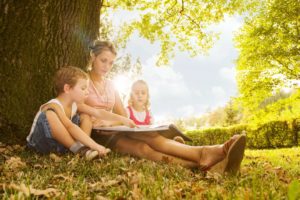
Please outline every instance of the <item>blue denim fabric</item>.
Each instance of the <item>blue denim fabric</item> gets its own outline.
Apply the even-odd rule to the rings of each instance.
[[[42,112],[38,118],[37,121],[35,128],[33,131],[31,138],[27,145],[31,148],[32,148],[38,152],[43,154],[47,154],[51,152],[62,153],[67,153],[69,150],[57,141],[52,137],[51,130],[45,112]],[[72,123],[79,125],[80,119],[79,115],[77,113],[72,119]]]

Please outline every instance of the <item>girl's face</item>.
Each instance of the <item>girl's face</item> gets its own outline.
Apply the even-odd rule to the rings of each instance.
[[[131,97],[133,105],[134,106],[146,106],[146,104],[148,100],[148,89],[146,85],[141,83],[137,83],[139,84],[135,84],[132,89]]]
[[[88,83],[89,83],[87,79],[78,79],[78,80],[75,86],[71,88],[70,89],[69,91],[72,98],[76,103],[80,103],[84,102],[84,101],[88,96],[89,92],[88,91]]]
[[[111,69],[113,65],[114,60],[116,56],[112,52],[108,50],[103,50],[99,55],[95,56],[93,54],[92,59],[92,71],[98,75],[101,76],[105,76]]]

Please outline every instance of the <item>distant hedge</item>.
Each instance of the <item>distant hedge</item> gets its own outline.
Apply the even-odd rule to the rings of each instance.
[[[238,125],[229,127],[211,128],[200,130],[187,131],[186,134],[193,139],[192,145],[207,145],[218,144],[222,143],[235,134],[239,134],[245,132],[247,136],[247,148],[259,148],[257,149],[265,148],[290,147],[294,146],[298,146],[300,139],[299,137],[300,133],[300,118],[289,121],[272,121],[261,125],[261,126],[254,128],[248,125]]]

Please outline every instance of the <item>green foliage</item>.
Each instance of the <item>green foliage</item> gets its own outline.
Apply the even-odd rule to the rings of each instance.
[[[208,111],[199,117],[192,116],[188,118],[174,120],[173,123],[178,127],[183,130],[196,129],[200,129],[206,127],[223,127],[235,125],[240,123],[242,116],[242,112],[239,105],[234,101],[234,97],[223,107],[219,107],[215,109],[212,111]]]
[[[229,138],[235,134],[241,134],[245,129],[246,131],[248,127],[249,126],[240,124],[241,125],[237,125],[229,127],[221,127],[209,128],[197,130],[186,131],[187,136],[191,137],[193,139],[192,144],[195,145],[204,145],[208,144],[210,145],[217,144],[221,144],[225,142]]]
[[[288,199],[291,200],[296,200],[300,198],[300,184],[299,180],[293,180],[295,181],[291,182],[288,188]]]
[[[287,119],[298,117],[300,112],[299,105],[300,53],[299,25],[300,19],[300,5],[298,0],[266,0],[261,3],[261,6],[256,15],[246,18],[245,23],[236,38],[237,47],[239,48],[239,57],[237,63],[237,81],[240,94],[239,100],[242,104],[244,111],[244,120],[247,122],[256,123],[260,122],[264,123],[271,120]],[[279,95],[284,92],[283,88],[288,88],[293,92],[291,97],[286,97],[290,95]]]
[[[248,125],[244,125],[242,124],[229,127],[221,128],[210,128],[201,130],[187,131],[186,134],[193,139],[193,144],[201,145],[208,144],[220,144],[226,141],[230,137],[235,134],[240,134],[245,132],[247,136],[247,146],[250,148],[269,148],[286,147],[297,146],[300,142],[299,138],[300,130],[300,123],[299,119],[295,119],[290,121],[273,121],[263,124],[259,127],[255,127]]]
[[[258,1],[236,0],[227,1],[223,0],[209,1],[202,0],[184,1],[172,1],[168,0],[156,1],[128,1],[112,0],[104,3],[106,9],[102,11],[105,12],[116,11],[121,10],[134,11],[139,14],[139,18],[125,23],[121,30],[122,39],[119,41],[125,44],[127,40],[134,31],[138,31],[141,36],[147,39],[152,43],[156,41],[160,41],[161,49],[158,61],[158,65],[167,64],[172,56],[176,48],[189,52],[192,57],[201,53],[205,53],[212,46],[213,42],[217,37],[217,34],[209,31],[209,26],[222,21],[225,15],[231,15],[253,9]]]

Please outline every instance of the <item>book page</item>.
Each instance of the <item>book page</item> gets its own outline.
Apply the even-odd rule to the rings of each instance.
[[[155,131],[168,130],[169,128],[169,126],[167,125],[142,125],[134,128],[132,128],[125,126],[121,126],[103,127],[98,127],[94,128],[95,130],[102,131],[112,131],[129,132],[148,132]]]

